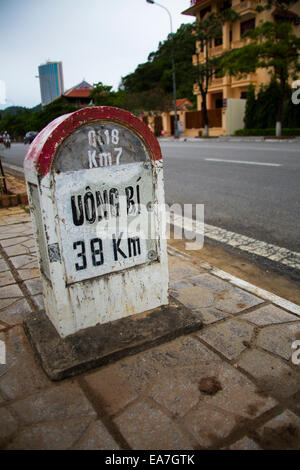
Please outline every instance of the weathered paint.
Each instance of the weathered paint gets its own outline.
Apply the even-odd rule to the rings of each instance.
[[[28,151],[24,165],[35,234],[47,314],[61,336],[65,337],[82,329],[145,311],[168,303],[168,275],[165,230],[163,167],[159,145],[155,137],[143,123],[125,111],[101,107],[82,110],[56,119],[41,132]],[[125,205],[120,202],[117,231],[114,214],[106,218],[101,216],[101,206],[95,206],[95,201],[113,188],[114,193],[125,197]],[[128,232],[124,238],[120,237],[123,222],[129,219],[143,227],[150,220],[153,227],[153,236],[133,242],[134,233]],[[135,191],[135,203],[139,202],[144,211],[133,205],[127,215],[127,204],[131,202],[131,195]],[[80,211],[80,201],[87,203]]]
[[[80,127],[93,121],[97,121],[103,119],[122,124],[126,127],[135,129],[135,133],[139,135],[146,145],[150,154],[151,160],[158,160],[162,158],[159,143],[146,124],[128,112],[117,108],[107,107],[91,107],[58,117],[42,130],[35,139],[29,148],[24,163],[24,169],[27,174],[32,174],[37,173],[42,176],[47,175],[50,170],[53,159],[57,149],[64,139]]]

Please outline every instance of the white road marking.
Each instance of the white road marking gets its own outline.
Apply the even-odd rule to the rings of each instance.
[[[294,269],[300,270],[300,253],[291,251],[291,250],[271,244],[214,226],[204,223],[204,237],[211,239],[249,253],[255,254],[268,259],[274,262],[277,262]],[[171,224],[180,228],[182,225],[182,220],[187,231],[190,231],[200,238],[203,233],[203,223],[194,220],[190,218],[180,216],[171,214],[170,218]]]
[[[248,282],[234,276],[210,265],[206,262],[203,262],[175,248],[168,246],[168,253],[173,256],[178,256],[188,261],[196,261],[199,265],[205,269],[210,271],[210,273],[227,281],[236,286],[241,288],[266,300],[295,314],[300,316],[300,306],[283,298],[276,295],[258,287]]]
[[[204,160],[208,161],[217,162],[234,163],[243,164],[254,165],[269,166],[278,167],[282,166],[281,164],[271,163],[256,162],[246,161],[233,160],[212,158],[207,158]]]

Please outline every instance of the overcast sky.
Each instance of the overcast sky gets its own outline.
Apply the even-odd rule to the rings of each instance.
[[[144,0],[0,0],[0,80],[4,81],[6,86],[6,104],[0,105],[2,109],[8,106],[15,105],[33,107],[41,102],[38,76],[38,66],[48,61],[63,61],[63,69],[65,90],[79,83],[84,79],[92,84],[101,81],[117,90],[121,77],[133,72],[138,64],[146,61],[149,53],[157,49],[159,41],[165,40],[170,31],[169,15],[160,7],[149,4]],[[174,32],[183,23],[193,22],[193,17],[183,15],[180,13],[190,6],[190,0],[161,0],[159,1],[171,11]]]

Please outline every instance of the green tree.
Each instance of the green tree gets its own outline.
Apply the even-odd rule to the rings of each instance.
[[[256,127],[256,122],[255,118],[256,114],[256,107],[255,88],[252,84],[248,87],[246,104],[245,117],[244,121],[245,123],[245,128],[248,129],[252,129]]]
[[[268,69],[272,80],[278,83],[278,97],[276,111],[276,135],[280,137],[281,133],[285,103],[289,96],[287,93],[289,79],[295,79],[300,70],[299,54],[300,44],[300,38],[295,35],[290,21],[286,15],[281,15],[283,16],[275,21],[261,21],[259,25],[254,29],[246,32],[245,37],[250,37],[250,43],[238,49],[232,50],[223,61],[222,66],[229,74],[238,76],[252,72],[259,68],[264,68]],[[278,6],[283,10],[292,2],[287,1],[271,0],[262,1],[258,7],[258,11]]]
[[[112,86],[103,85],[102,81],[94,84],[91,92],[91,96],[94,105],[99,106],[112,106],[114,107],[123,108],[125,104],[126,95],[125,91],[120,89],[117,91],[112,91]]]
[[[194,79],[193,74],[192,55],[194,54],[195,40],[191,33],[193,28],[192,24],[182,24],[178,30],[172,35],[170,34],[165,41],[159,43],[157,51],[151,52],[148,56],[147,62],[138,65],[134,72],[122,78],[121,84],[120,88],[124,90],[130,101],[132,100],[129,96],[133,94],[145,93],[154,90],[152,94],[155,101],[158,94],[161,89],[163,94],[168,96],[172,104],[172,94],[173,90],[172,77],[172,50],[174,50],[174,56],[176,71],[177,97],[182,98],[187,98],[195,103],[195,98],[193,94],[193,85]],[[144,95],[135,95],[136,101]]]
[[[77,110],[77,107],[69,103],[66,99],[62,97],[56,100],[39,111],[36,111],[24,108],[19,112],[15,114],[9,112],[5,113],[4,117],[0,120],[0,131],[7,130],[12,137],[17,137],[24,136],[29,131],[40,131],[49,123],[57,117]]]
[[[222,34],[222,27],[227,21],[234,22],[240,17],[236,12],[229,8],[224,10],[217,13],[214,12],[209,14],[202,19],[196,21],[193,26],[193,33],[194,40],[198,41],[200,45],[200,51],[196,51],[197,62],[196,66],[196,78],[194,74],[202,99],[202,106],[204,121],[205,135],[209,136],[209,124],[207,108],[207,98],[208,90],[211,80],[215,76],[219,76],[223,74],[222,62],[223,58],[227,56],[227,51],[217,56],[210,54],[210,47],[218,41],[221,42]],[[200,54],[204,54],[204,61],[200,59]]]
[[[245,119],[245,129],[274,129],[276,122],[276,112],[281,93],[279,82],[272,80],[268,85],[261,85],[256,98],[254,85],[249,85],[247,95]],[[287,98],[285,102],[282,124],[283,128],[300,128],[300,106],[295,106],[292,102],[292,89],[288,86],[285,93]]]
[[[146,91],[131,93],[126,94],[124,105],[125,109],[126,109],[137,115],[143,111],[166,111],[172,108],[172,101],[169,95],[166,94],[163,89],[157,87]]]

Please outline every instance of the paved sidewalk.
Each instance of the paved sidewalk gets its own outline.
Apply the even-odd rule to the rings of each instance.
[[[43,310],[43,303],[30,217],[20,208],[0,210],[0,339],[7,345],[6,365],[0,365],[0,449],[97,449],[110,450],[127,449],[176,450],[201,449],[300,449],[300,365],[293,364],[291,358],[293,341],[300,340],[300,317],[293,311],[274,305],[263,296],[256,295],[220,277],[210,266],[170,250],[170,293],[203,319],[204,327],[197,332],[177,339],[106,366],[58,383],[50,382],[36,362],[22,328],[22,321],[30,312]]]

